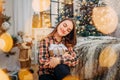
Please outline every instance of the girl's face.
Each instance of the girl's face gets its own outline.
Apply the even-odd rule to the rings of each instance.
[[[58,25],[57,32],[59,35],[59,36],[63,36],[62,37],[67,35],[72,31],[73,27],[73,23],[69,20],[66,20],[62,22]]]

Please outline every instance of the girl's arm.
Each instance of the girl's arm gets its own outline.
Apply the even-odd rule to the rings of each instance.
[[[44,68],[49,68],[50,57],[49,56],[48,45],[49,41],[48,38],[46,38],[41,41],[40,42],[38,45],[39,47],[39,62],[43,69]]]

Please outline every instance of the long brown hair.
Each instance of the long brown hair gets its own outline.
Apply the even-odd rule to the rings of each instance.
[[[55,28],[49,35],[50,36],[54,36],[54,35],[57,31],[58,26],[64,21],[67,20],[71,21],[73,24],[73,29],[72,30],[68,35],[64,36],[65,40],[65,45],[68,47],[74,47],[75,46],[77,41],[76,38],[76,33],[75,24],[73,20],[69,18],[67,18],[59,22]]]

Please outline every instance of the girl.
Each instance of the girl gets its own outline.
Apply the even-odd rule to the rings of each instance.
[[[73,52],[73,47],[75,46],[77,41],[76,40],[76,34],[75,25],[73,21],[73,20],[67,18],[67,19],[62,20],[50,34],[44,39],[40,41],[39,46],[39,80],[61,80],[65,77],[70,74],[70,67],[74,67],[78,62],[76,58],[76,55],[74,51]]]

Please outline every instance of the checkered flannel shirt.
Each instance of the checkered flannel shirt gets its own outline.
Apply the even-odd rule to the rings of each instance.
[[[46,74],[52,74],[53,73],[53,69],[49,68],[49,65],[44,65],[48,63],[49,63],[50,60],[49,47],[50,44],[61,44],[62,43],[63,45],[64,41],[64,38],[61,42],[57,42],[55,38],[56,37],[48,37],[40,41],[38,45],[39,47],[38,46],[39,50],[39,75]],[[61,57],[61,61],[62,63],[67,65],[71,67],[74,67],[78,62],[76,55],[76,54],[72,49],[72,51],[68,49],[69,53],[70,51],[71,56],[75,57],[71,59],[72,58],[65,56],[67,57],[62,57],[61,55],[60,59]],[[54,57],[56,57],[55,55]]]

